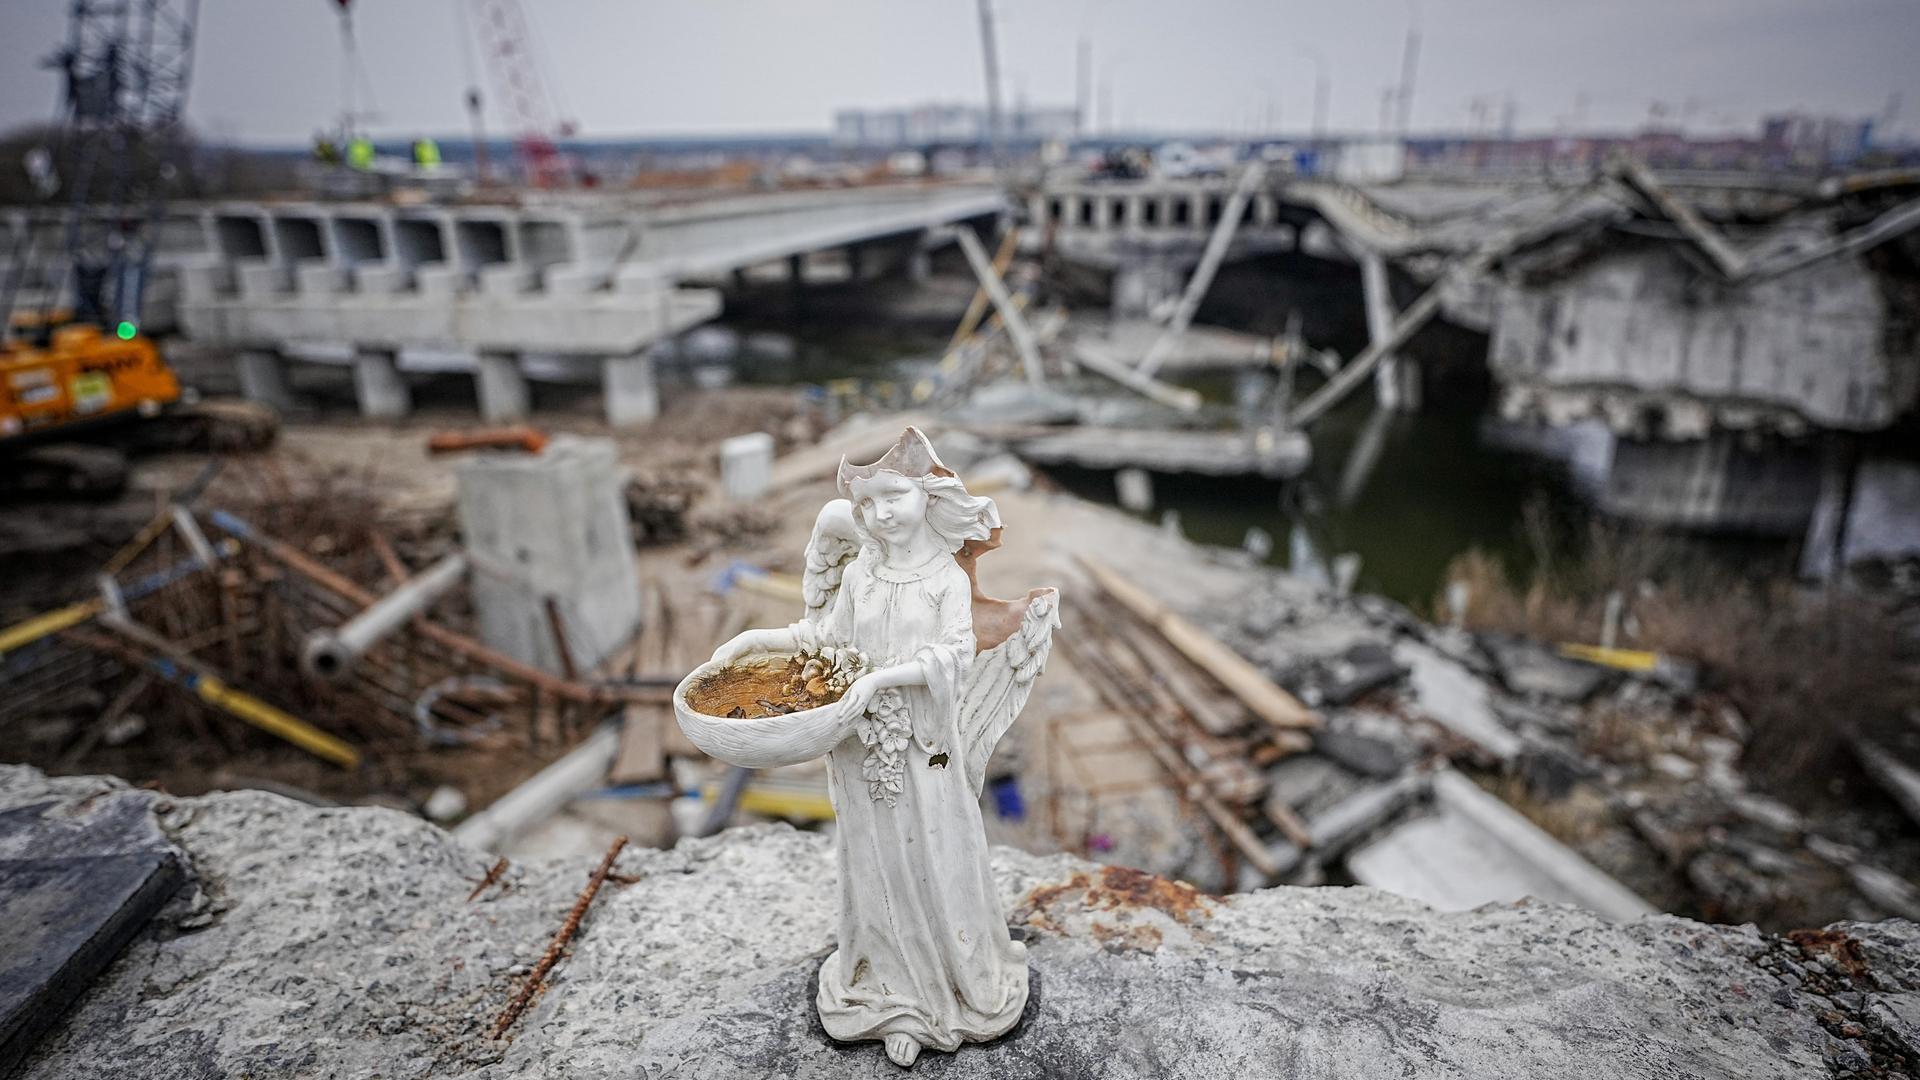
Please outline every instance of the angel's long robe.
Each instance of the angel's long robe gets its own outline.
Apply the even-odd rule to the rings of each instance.
[[[927,685],[899,688],[912,726],[899,777],[892,804],[872,791],[870,749],[858,734],[849,734],[828,755],[841,893],[837,949],[821,970],[816,1005],[827,1033],[840,1041],[875,1040],[899,1032],[941,1051],[999,1036],[1017,1023],[1028,995],[1025,945],[1011,940],[993,880],[979,804],[965,773],[960,693],[975,652],[969,579],[952,557],[937,558],[915,571],[892,571],[871,547],[847,566],[835,603],[817,620],[792,627],[803,645],[850,645],[866,653],[876,668],[917,659],[927,674]]]

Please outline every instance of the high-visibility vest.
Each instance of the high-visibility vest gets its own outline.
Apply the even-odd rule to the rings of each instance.
[[[371,169],[374,159],[374,147],[370,140],[363,138],[356,138],[349,143],[348,160],[351,167],[358,169]]]
[[[428,137],[414,141],[414,154],[416,164],[422,167],[435,167],[441,163],[441,156],[436,142]]]

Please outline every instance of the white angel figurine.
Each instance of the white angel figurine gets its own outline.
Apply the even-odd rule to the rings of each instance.
[[[1025,945],[1011,939],[992,878],[979,801],[987,758],[1021,709],[1048,652],[1059,609],[1056,589],[1038,589],[1011,603],[985,597],[974,582],[973,560],[998,545],[1000,522],[992,499],[970,495],[919,430],[909,428],[885,457],[866,467],[840,463],[837,499],[819,515],[807,554],[804,619],[784,629],[749,630],[715,650],[714,663],[726,665],[747,655],[850,646],[867,656],[870,666],[832,707],[825,735],[782,748],[754,747],[743,755],[761,763],[827,750],[840,880],[838,948],[821,969],[816,1004],[827,1034],[840,1041],[882,1040],[891,1061],[910,1066],[924,1046],[947,1052],[1001,1036],[1016,1024],[1029,996]]]

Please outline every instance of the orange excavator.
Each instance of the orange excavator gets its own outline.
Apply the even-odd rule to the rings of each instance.
[[[67,210],[57,245],[30,224],[16,235],[0,291],[0,493],[113,492],[124,482],[126,449],[163,447],[238,450],[265,447],[277,435],[277,418],[269,411],[243,405],[202,403],[182,383],[140,323],[155,234],[167,188],[180,169],[178,134],[191,60],[196,0],[131,0],[118,4],[74,4],[66,43],[48,62],[65,80],[54,150],[41,157],[37,179],[49,197],[64,193]],[[22,286],[49,265],[63,270],[41,274],[44,291],[37,301],[21,306]]]

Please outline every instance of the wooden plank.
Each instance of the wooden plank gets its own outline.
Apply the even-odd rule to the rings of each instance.
[[[1210,790],[1201,778],[1143,714],[1141,703],[1131,699],[1122,675],[1091,646],[1068,637],[1061,640],[1075,666],[1087,672],[1097,693],[1124,716],[1136,721],[1136,732],[1163,767],[1181,786],[1240,854],[1269,880],[1277,876],[1281,868],[1267,848],[1239,817],[1226,807]]]
[[[1172,695],[1203,730],[1216,737],[1232,736],[1248,728],[1248,718],[1246,713],[1223,702],[1174,651],[1164,638],[1153,633],[1139,622],[1123,618],[1103,622],[1102,627],[1118,635],[1144,658]]]
[[[664,728],[670,725],[676,727],[667,711],[658,706],[628,704],[624,709],[619,747],[608,773],[609,782],[615,784],[643,783],[661,779],[666,773]]]
[[[1079,561],[1102,590],[1147,625],[1158,631],[1173,647],[1216,680],[1252,712],[1276,729],[1317,728],[1321,718],[1238,654],[1182,617],[1110,568],[1087,556],[1078,556]]]

